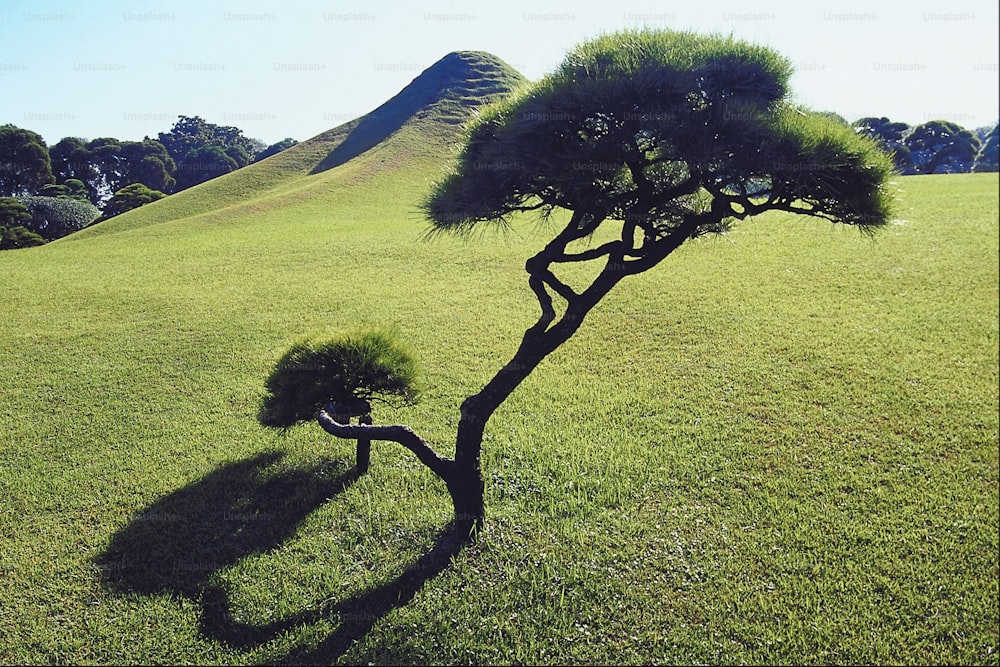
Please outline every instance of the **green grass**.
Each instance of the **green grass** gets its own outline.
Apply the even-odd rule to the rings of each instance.
[[[523,260],[544,241],[545,228],[528,221],[511,235],[425,242],[416,204],[444,166],[430,159],[420,135],[405,128],[393,141],[339,167],[311,176],[305,167],[330,145],[285,171],[261,162],[265,192],[248,199],[254,180],[239,172],[48,246],[0,254],[0,421],[0,663],[251,663],[282,661],[364,663],[998,663],[998,183],[996,174],[900,178],[900,220],[870,240],[853,230],[786,216],[762,216],[724,237],[690,243],[649,273],[625,282],[603,302],[576,336],[542,364],[490,421],[484,446],[488,525],[482,540],[454,555],[434,542],[451,515],[447,491],[408,452],[391,443],[375,443],[369,475],[351,479],[353,446],[307,424],[279,434],[256,423],[265,377],[291,342],[310,331],[393,325],[417,354],[425,392],[417,406],[376,409],[376,423],[403,422],[449,452],[461,399],[480,388],[509,357],[536,313],[523,271]]]

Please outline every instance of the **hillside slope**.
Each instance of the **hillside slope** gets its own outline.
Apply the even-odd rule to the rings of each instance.
[[[450,146],[460,138],[462,125],[469,119],[476,108],[524,83],[524,77],[500,59],[485,52],[452,52],[426,69],[398,94],[368,114],[320,134],[274,156],[96,225],[62,240],[66,242],[197,216],[212,215],[223,218],[237,216],[248,207],[275,207],[296,200],[319,196],[388,170],[398,170],[448,159]]]

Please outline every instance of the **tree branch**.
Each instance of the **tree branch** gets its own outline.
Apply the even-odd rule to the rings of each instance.
[[[688,216],[683,223],[673,229],[667,234],[655,240],[651,240],[644,245],[645,253],[637,259],[631,260],[626,260],[623,254],[618,260],[624,273],[632,275],[646,271],[656,265],[690,238],[696,236],[699,228],[706,224],[719,223],[725,216],[717,212],[709,212],[704,214]]]
[[[355,425],[338,423],[330,413],[331,405],[318,412],[317,420],[321,427],[330,434],[343,439],[358,439],[362,438],[396,442],[413,452],[419,460],[445,481],[449,480],[454,464],[452,459],[438,455],[427,442],[406,425]]]
[[[540,306],[542,312],[537,323],[528,330],[545,331],[549,325],[556,318],[556,312],[553,306],[552,299],[545,287],[544,281],[539,275],[531,274],[529,277],[529,286],[535,294]]]
[[[551,261],[555,263],[559,263],[582,262],[597,259],[614,251],[619,249],[621,241],[611,241],[600,246],[577,253],[565,253],[555,257]]]

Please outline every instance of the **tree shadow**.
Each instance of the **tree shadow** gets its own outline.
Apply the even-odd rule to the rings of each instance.
[[[311,609],[265,625],[254,625],[239,622],[233,618],[228,593],[219,586],[206,588],[203,600],[202,615],[199,625],[202,634],[236,648],[247,649],[262,645],[291,629],[325,620],[339,623],[336,629],[317,645],[308,649],[294,649],[283,657],[270,661],[271,664],[330,664],[345,654],[354,643],[367,635],[378,621],[395,609],[407,605],[425,584],[446,569],[453,559],[469,542],[469,535],[461,533],[452,522],[438,534],[431,549],[405,569],[399,576],[380,586],[318,609]]]
[[[200,603],[199,631],[205,636],[238,649],[254,649],[289,630],[321,621],[337,621],[337,629],[316,647],[293,651],[277,661],[291,664],[329,662],[344,654],[355,641],[364,637],[377,621],[394,609],[408,603],[426,582],[442,572],[468,542],[468,535],[459,535],[452,523],[439,533],[432,548],[392,581],[338,602],[319,606],[264,625],[245,624],[234,619],[228,591],[216,584],[216,573],[233,566],[249,556],[274,550],[293,537],[304,518],[330,499],[348,489],[359,476],[356,469],[341,461],[325,460],[315,466],[273,471],[285,454],[270,452],[225,465],[199,480],[156,501],[113,536],[108,547],[93,560],[101,573],[103,587],[114,593],[146,595],[173,594]]]
[[[155,594],[170,593],[193,599],[200,596],[214,573],[229,567],[251,554],[263,553],[275,548],[293,536],[302,520],[332,497],[343,492],[357,479],[357,473],[342,461],[326,460],[309,468],[296,468],[269,474],[267,469],[280,461],[284,453],[268,452],[249,459],[224,465],[198,481],[168,495],[151,505],[113,536],[108,548],[95,559],[106,588],[117,593]]]

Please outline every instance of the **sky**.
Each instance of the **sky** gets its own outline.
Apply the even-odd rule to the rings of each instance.
[[[789,58],[796,68],[790,84],[795,101],[818,111],[833,111],[851,122],[864,116],[883,116],[913,125],[942,118],[971,129],[997,123],[998,113],[998,3],[994,0],[946,0],[809,2],[805,0],[690,0],[684,3],[652,0],[466,0],[281,0],[275,3],[250,0],[0,0],[0,121],[38,132],[50,146],[65,136],[135,140],[169,131],[179,115],[199,116],[214,124],[239,127],[245,135],[271,144],[287,137],[302,141],[373,110],[448,53],[459,50],[488,51],[534,81],[556,68],[573,45],[607,32],[648,27],[723,34],[769,46]]]

